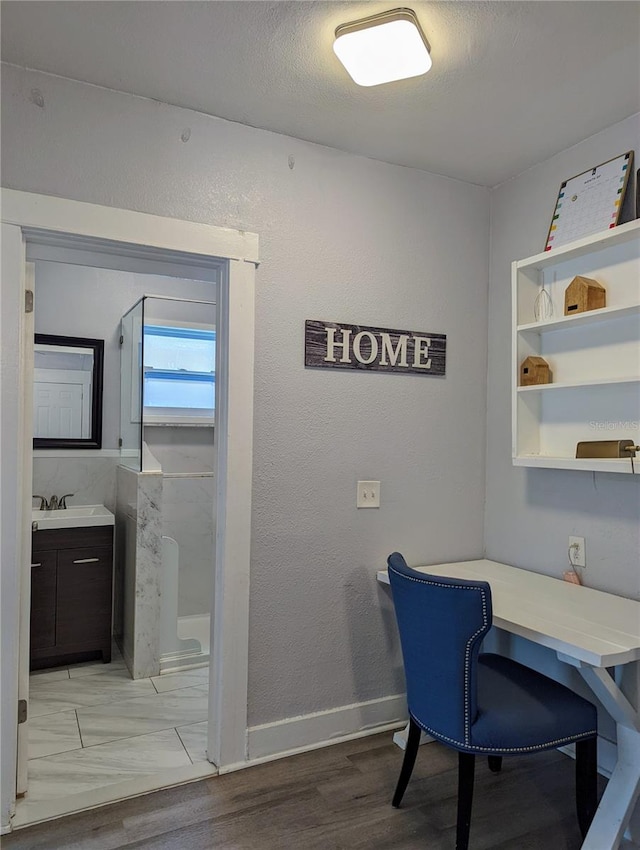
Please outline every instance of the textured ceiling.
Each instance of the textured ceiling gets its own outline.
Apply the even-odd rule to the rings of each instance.
[[[154,0],[132,2],[16,2],[2,2],[2,60],[189,108],[231,120],[379,159],[493,186],[563,149],[640,110],[640,2],[412,2],[432,47],[433,68],[426,76],[368,89],[355,86],[332,52],[333,31],[339,23],[401,5],[393,2],[255,2],[248,0],[205,2]]]

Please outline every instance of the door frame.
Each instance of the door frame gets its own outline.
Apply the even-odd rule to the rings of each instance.
[[[0,484],[1,526],[1,635],[3,647],[1,725],[2,731],[0,825],[2,832],[8,831],[15,806],[17,769],[17,706],[19,697],[19,670],[28,664],[28,628],[28,594],[21,593],[30,547],[31,479],[26,480],[24,458],[30,451],[31,438],[25,432],[21,406],[29,367],[24,345],[30,327],[24,305],[27,295],[26,242],[106,247],[112,252],[153,260],[154,256],[197,265],[218,263],[222,270],[218,295],[217,374],[220,412],[216,411],[215,452],[217,515],[211,644],[208,749],[209,759],[222,773],[247,764],[247,724],[249,599],[253,428],[255,270],[259,262],[257,234],[8,189],[1,192],[2,246],[2,312],[0,330],[2,349],[1,420],[2,476]]]

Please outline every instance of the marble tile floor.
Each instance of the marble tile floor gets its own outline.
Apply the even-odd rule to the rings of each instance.
[[[98,662],[34,672],[30,679],[28,794],[16,804],[26,810],[36,811],[37,805],[88,792],[103,791],[108,787],[137,778],[148,779],[151,775],[207,762],[206,747],[208,704],[208,667],[141,680],[132,680],[118,652],[108,666]]]

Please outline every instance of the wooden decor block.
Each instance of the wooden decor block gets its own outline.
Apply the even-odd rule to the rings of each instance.
[[[595,280],[581,276],[575,276],[565,291],[565,299],[564,314],[569,315],[604,308],[606,305],[606,291],[603,285]]]
[[[537,385],[551,383],[551,373],[549,365],[542,357],[536,356],[528,356],[522,363],[520,367],[520,386]]]

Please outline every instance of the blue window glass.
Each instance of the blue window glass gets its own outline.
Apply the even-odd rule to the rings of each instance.
[[[215,406],[215,331],[193,328],[145,325],[144,330],[144,407],[148,414],[161,416],[165,415],[177,418],[201,417],[212,418]]]

